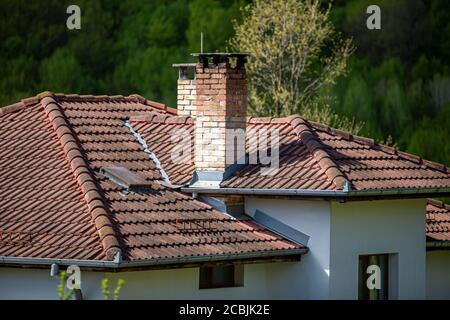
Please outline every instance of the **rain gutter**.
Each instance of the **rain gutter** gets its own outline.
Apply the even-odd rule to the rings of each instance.
[[[265,195],[288,196],[321,197],[319,198],[339,198],[362,197],[396,196],[408,195],[411,196],[425,196],[431,194],[450,194],[450,187],[442,188],[413,188],[374,190],[322,190],[300,189],[261,189],[239,188],[213,188],[191,187],[182,187],[181,191],[186,193],[199,194],[223,194],[246,195]]]
[[[162,259],[136,260],[134,261],[123,261],[120,267],[134,267],[141,266],[162,265],[166,265],[188,263],[202,263],[223,261],[238,260],[261,258],[265,258],[287,256],[299,255],[304,254],[308,252],[308,248],[305,248],[265,251],[234,254],[212,255],[176,258]]]
[[[35,266],[43,265],[50,265],[55,264],[64,266],[75,265],[82,267],[108,268],[117,268],[118,264],[117,262],[104,260],[88,260],[66,259],[37,258],[8,257],[0,256],[0,265],[18,264],[25,265],[37,265]]]
[[[66,266],[72,265],[76,265],[80,267],[115,269],[152,266],[165,265],[217,262],[221,261],[240,260],[262,258],[279,257],[300,255],[308,252],[308,248],[303,248],[254,252],[233,254],[213,255],[173,258],[153,259],[126,261],[122,261],[121,262],[100,260],[99,261],[89,260],[61,259],[31,258],[9,257],[4,257],[0,256],[0,265],[15,265],[13,264],[43,266],[55,264]]]
[[[436,249],[450,250],[450,241],[427,241],[426,244],[427,249],[433,249],[438,250]]]

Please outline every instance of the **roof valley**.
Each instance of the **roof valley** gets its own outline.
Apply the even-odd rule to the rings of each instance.
[[[51,93],[44,93],[40,95],[41,103],[48,118],[54,129],[63,148],[65,156],[69,163],[78,184],[82,191],[101,241],[106,256],[108,260],[113,260],[116,255],[121,252],[118,240],[107,212],[103,197],[99,191],[88,167],[80,150],[80,148],[60,107],[53,97]]]

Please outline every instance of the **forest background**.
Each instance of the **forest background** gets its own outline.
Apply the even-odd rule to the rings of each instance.
[[[189,53],[200,51],[200,32],[204,32],[204,52],[226,51],[229,39],[234,35],[233,21],[242,19],[240,8],[251,2],[243,0],[151,0],[82,0],[72,1],[50,0],[44,1],[0,0],[0,106],[4,106],[46,90],[66,93],[124,95],[137,93],[149,99],[176,106],[176,87],[177,71],[170,66],[174,63],[194,61]],[[332,4],[330,19],[343,37],[351,37],[356,48],[349,61],[349,71],[347,76],[339,78],[335,86],[326,94],[332,96],[331,106],[336,113],[365,123],[359,134],[386,142],[391,135],[393,144],[400,149],[450,166],[450,18],[450,0],[363,0],[341,1],[335,0]],[[81,30],[68,30],[66,26],[66,8],[71,4],[77,4],[81,9]],[[368,30],[366,26],[366,9],[371,3],[381,7],[381,30]],[[329,1],[323,1],[325,8]]]

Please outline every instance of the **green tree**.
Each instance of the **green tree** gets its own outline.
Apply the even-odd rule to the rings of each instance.
[[[376,109],[373,102],[373,94],[371,88],[364,78],[364,77],[359,74],[354,74],[349,80],[342,104],[341,109],[345,115],[354,116],[357,120],[365,122],[364,128],[362,128],[362,132],[369,136],[379,136],[377,129],[373,126],[372,119],[376,119]]]
[[[206,0],[195,0],[189,3],[189,11],[190,17],[189,22],[189,26],[186,32],[186,37],[188,44],[188,49],[190,53],[195,52],[200,52],[200,33],[203,32],[204,36],[204,52],[208,52],[225,51],[226,41],[233,36],[233,29],[232,20],[238,17],[240,13],[239,9],[245,2],[236,0],[230,1]]]
[[[450,126],[447,124],[450,123],[450,103],[448,103],[441,111],[435,119],[428,117],[424,117],[416,128],[411,132],[410,136],[406,136],[403,138],[406,142],[408,152],[419,155],[425,159],[428,159],[448,165],[450,162],[450,144],[445,143],[450,135]]]
[[[48,90],[56,92],[77,93],[85,92],[94,86],[93,81],[89,76],[89,73],[85,73],[82,66],[70,51],[66,47],[55,51],[51,57],[42,61],[40,71],[41,80],[40,87],[41,91]]]
[[[334,85],[338,77],[346,73],[347,60],[353,50],[351,40],[342,40],[336,32],[332,24],[329,20],[330,6],[325,11],[321,7],[319,1],[307,0],[302,1],[292,0],[280,0],[268,1],[255,0],[253,4],[244,8],[244,19],[242,23],[235,23],[235,36],[230,42],[231,46],[238,51],[250,53],[247,69],[249,77],[250,108],[253,113],[259,115],[287,115],[299,112],[306,117],[328,123],[338,124],[341,128],[355,132],[359,131],[360,127],[347,119],[341,119],[329,108],[329,97],[319,94],[325,87]]]

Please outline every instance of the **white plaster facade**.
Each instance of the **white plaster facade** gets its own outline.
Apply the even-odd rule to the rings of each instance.
[[[88,271],[81,271],[82,281],[81,287],[84,299],[103,299],[101,288],[101,282],[104,277],[108,278],[111,291],[113,290],[118,278],[125,279],[125,284],[120,293],[120,299],[250,299],[277,299],[276,293],[272,293],[269,280],[271,270],[265,262],[258,264],[248,264],[244,266],[244,286],[231,288],[205,289],[199,289],[199,268],[191,268],[112,273]],[[57,299],[57,287],[59,283],[58,277],[51,277],[49,269],[0,268],[0,299]],[[280,265],[292,263],[287,263],[280,263]]]
[[[286,275],[285,279],[279,279],[280,282],[272,283],[273,289],[279,293],[280,297],[284,298],[303,299],[327,299],[329,295],[329,281],[328,276],[330,265],[330,203],[322,201],[278,200],[270,199],[247,198],[245,202],[245,210],[248,215],[253,216],[258,209],[295,229],[311,237],[307,244],[310,251],[302,257],[301,261],[288,267],[272,265],[273,273]]]
[[[371,254],[391,254],[389,275],[391,280],[389,284],[389,296],[395,299],[425,299],[426,263],[425,210],[426,199],[414,199],[412,200],[398,200],[362,202],[332,203],[331,210],[331,251],[330,298],[349,299],[358,299],[358,255]]]
[[[310,236],[308,244],[310,251],[296,267],[296,277],[292,276],[288,281],[298,287],[299,292],[292,292],[292,298],[323,299],[358,299],[358,256],[366,254],[391,254],[390,263],[390,289],[389,296],[394,299],[424,299],[426,295],[426,284],[425,199],[346,202],[346,203],[318,201],[254,199],[249,198],[246,202],[246,212],[251,215],[258,209]]]
[[[450,250],[439,250],[437,251],[428,251],[426,257],[427,261],[426,284],[426,299],[443,299],[450,300]]]

